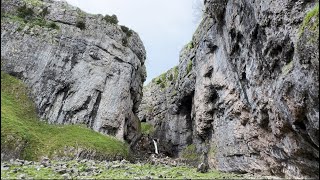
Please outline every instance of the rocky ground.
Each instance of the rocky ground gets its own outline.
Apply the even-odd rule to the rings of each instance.
[[[254,179],[258,177],[246,174],[236,174],[224,173],[216,171],[211,171],[204,173],[197,172],[197,169],[183,164],[167,157],[163,158],[156,158],[155,156],[151,156],[149,160],[145,162],[130,163],[128,160],[116,161],[97,161],[84,159],[80,160],[64,161],[55,161],[44,158],[41,162],[37,162],[17,159],[6,162],[1,162],[1,179],[94,179],[163,179],[161,178],[170,179],[248,179]],[[273,177],[263,177],[263,179],[268,179]]]

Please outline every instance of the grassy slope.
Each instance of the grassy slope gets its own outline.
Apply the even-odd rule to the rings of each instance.
[[[27,89],[22,82],[9,75],[1,72],[1,146],[4,146],[14,148],[14,142],[12,139],[18,140],[21,142],[28,142],[20,158],[23,158],[29,160],[37,160],[43,156],[51,156],[55,151],[56,153],[60,150],[63,150],[65,146],[72,147],[81,147],[82,149],[93,150],[103,156],[109,157],[111,158],[117,156],[128,157],[128,146],[112,137],[102,135],[87,128],[78,125],[68,125],[64,126],[54,125],[50,125],[40,121],[37,117],[34,105],[28,97],[26,93]]]

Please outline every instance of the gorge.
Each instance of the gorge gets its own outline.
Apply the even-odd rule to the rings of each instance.
[[[319,2],[314,0],[274,0],[270,1],[250,0],[205,0],[203,18],[192,39],[180,52],[179,64],[142,87],[147,75],[145,67],[146,53],[143,43],[136,32],[111,20],[111,16],[89,14],[62,1],[46,0],[3,0],[1,7],[1,71],[20,79],[31,89],[29,95],[35,104],[38,117],[50,124],[81,124],[99,133],[116,137],[120,141],[127,143],[133,153],[147,154],[151,151],[174,158],[184,159],[187,164],[203,168],[204,172],[209,169],[242,174],[247,173],[288,178],[319,178],[319,10]],[[20,154],[10,154],[10,146],[1,149],[1,161],[24,157]],[[143,125],[149,125],[154,129],[146,134],[141,131]],[[144,143],[148,144],[145,152],[141,150]],[[84,157],[95,159],[96,157],[88,155]],[[1,135],[6,127],[1,126]]]

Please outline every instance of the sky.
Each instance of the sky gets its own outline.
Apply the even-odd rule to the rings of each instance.
[[[93,14],[111,15],[113,14],[117,15],[119,22],[118,24],[127,26],[137,32],[142,40],[146,50],[147,56],[146,62],[147,76],[146,84],[154,78],[175,66],[178,65],[179,59],[179,53],[183,46],[189,42],[190,42],[200,20],[198,7],[199,3],[195,2],[200,0],[65,0],[69,3],[80,8],[86,12]]]

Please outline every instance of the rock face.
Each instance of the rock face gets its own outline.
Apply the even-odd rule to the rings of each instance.
[[[112,135],[130,142],[138,134],[139,122],[135,113],[141,100],[142,92],[142,85],[146,78],[145,65],[146,53],[143,45],[137,33],[106,21],[102,15],[94,15],[88,14],[62,1],[47,0],[43,1],[14,0],[1,2],[2,17],[1,24],[1,69],[24,80],[30,88],[38,110],[39,116],[50,123],[67,124],[85,124],[96,131]]]
[[[199,162],[207,163],[211,168],[216,168],[223,171],[238,172],[248,172],[292,178],[318,178],[319,164],[319,59],[319,30],[318,5],[313,1],[295,1],[291,0],[257,1],[242,0],[238,1],[224,0],[206,0],[204,16],[190,43],[182,49],[178,67],[173,69],[153,80],[144,90],[144,96],[139,111],[139,118],[154,125],[156,129],[154,137],[159,139],[160,151],[171,152],[175,156],[179,156],[190,144],[195,144],[199,155]]]

